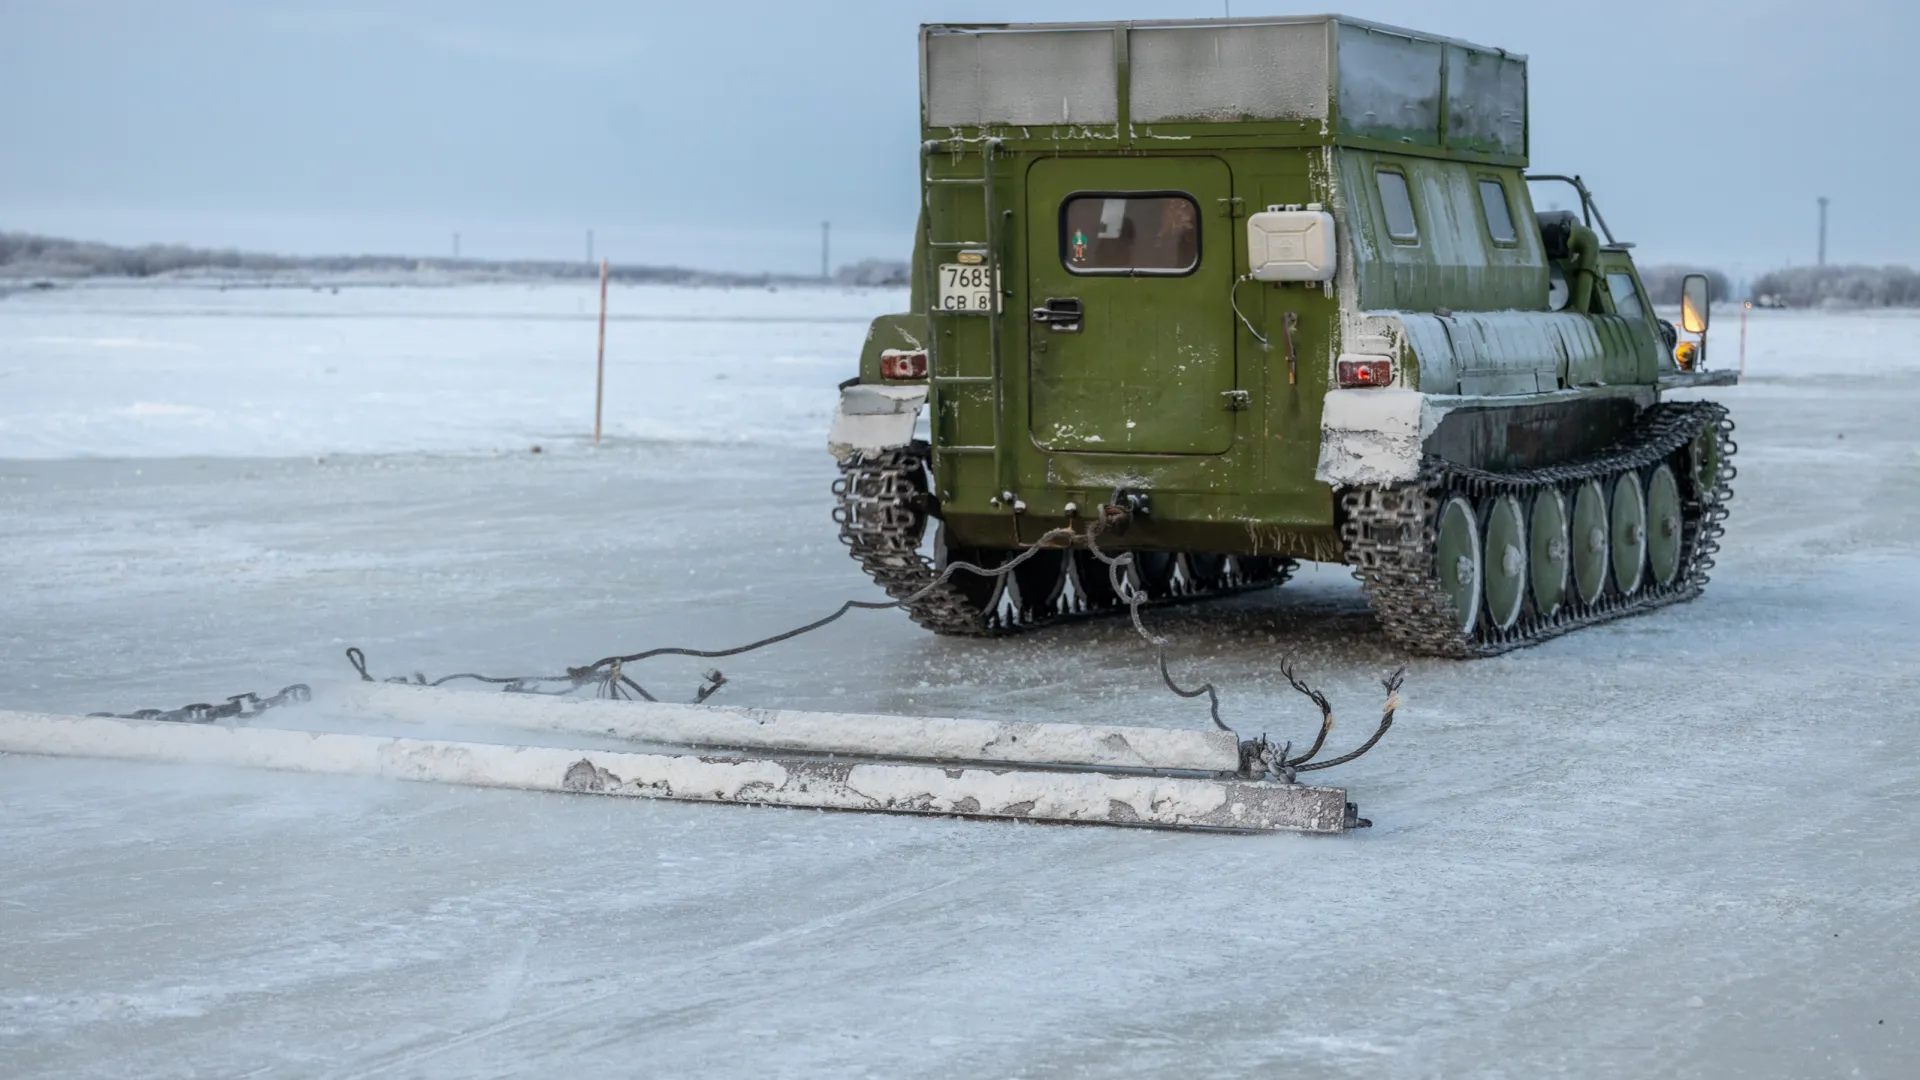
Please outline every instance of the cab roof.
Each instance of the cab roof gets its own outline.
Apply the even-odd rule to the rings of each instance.
[[[992,135],[1012,139],[1122,141],[1135,145],[1161,139],[1285,136],[1524,164],[1528,148],[1526,58],[1504,50],[1336,15],[1291,17],[1067,23],[923,25],[920,38],[922,120],[928,138]]]

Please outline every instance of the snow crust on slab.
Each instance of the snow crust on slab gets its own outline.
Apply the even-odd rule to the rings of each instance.
[[[1029,771],[751,757],[741,759],[419,739],[345,733],[0,712],[0,752],[268,769],[538,791],[590,793],[698,801],[742,802],[790,807],[997,817],[1052,821],[1181,827],[1338,832],[1344,829],[1344,790],[1236,780],[1108,775],[1091,772]]]
[[[1236,737],[1227,731],[878,715],[481,693],[382,683],[351,683],[322,689],[322,697],[343,697],[351,708],[406,721],[437,724],[457,720],[528,729],[602,735],[672,745],[790,750],[962,762],[1014,762],[1232,773],[1240,767]]]

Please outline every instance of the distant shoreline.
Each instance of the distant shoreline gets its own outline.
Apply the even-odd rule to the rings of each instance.
[[[288,288],[598,280],[599,263],[542,260],[498,260],[380,255],[334,256],[292,256],[169,245],[129,247],[20,233],[0,233],[0,281],[15,289],[50,288],[82,282],[160,283],[233,287]],[[898,285],[906,282],[906,264],[869,260],[842,268],[828,281],[815,276],[767,273],[748,274],[629,264],[608,264],[608,279],[615,283],[745,287],[813,284]]]

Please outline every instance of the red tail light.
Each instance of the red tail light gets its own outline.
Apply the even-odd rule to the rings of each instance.
[[[1393,363],[1389,358],[1359,360],[1341,359],[1337,362],[1337,381],[1340,388],[1357,388],[1390,385],[1393,380]]]
[[[885,350],[881,356],[881,373],[883,378],[892,380],[925,379],[928,373],[928,358],[924,351]]]

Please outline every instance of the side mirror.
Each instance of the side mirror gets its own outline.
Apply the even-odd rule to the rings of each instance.
[[[1682,328],[1689,333],[1702,334],[1706,332],[1710,316],[1710,294],[1708,278],[1702,274],[1689,274],[1684,277],[1681,304],[1681,314]]]

